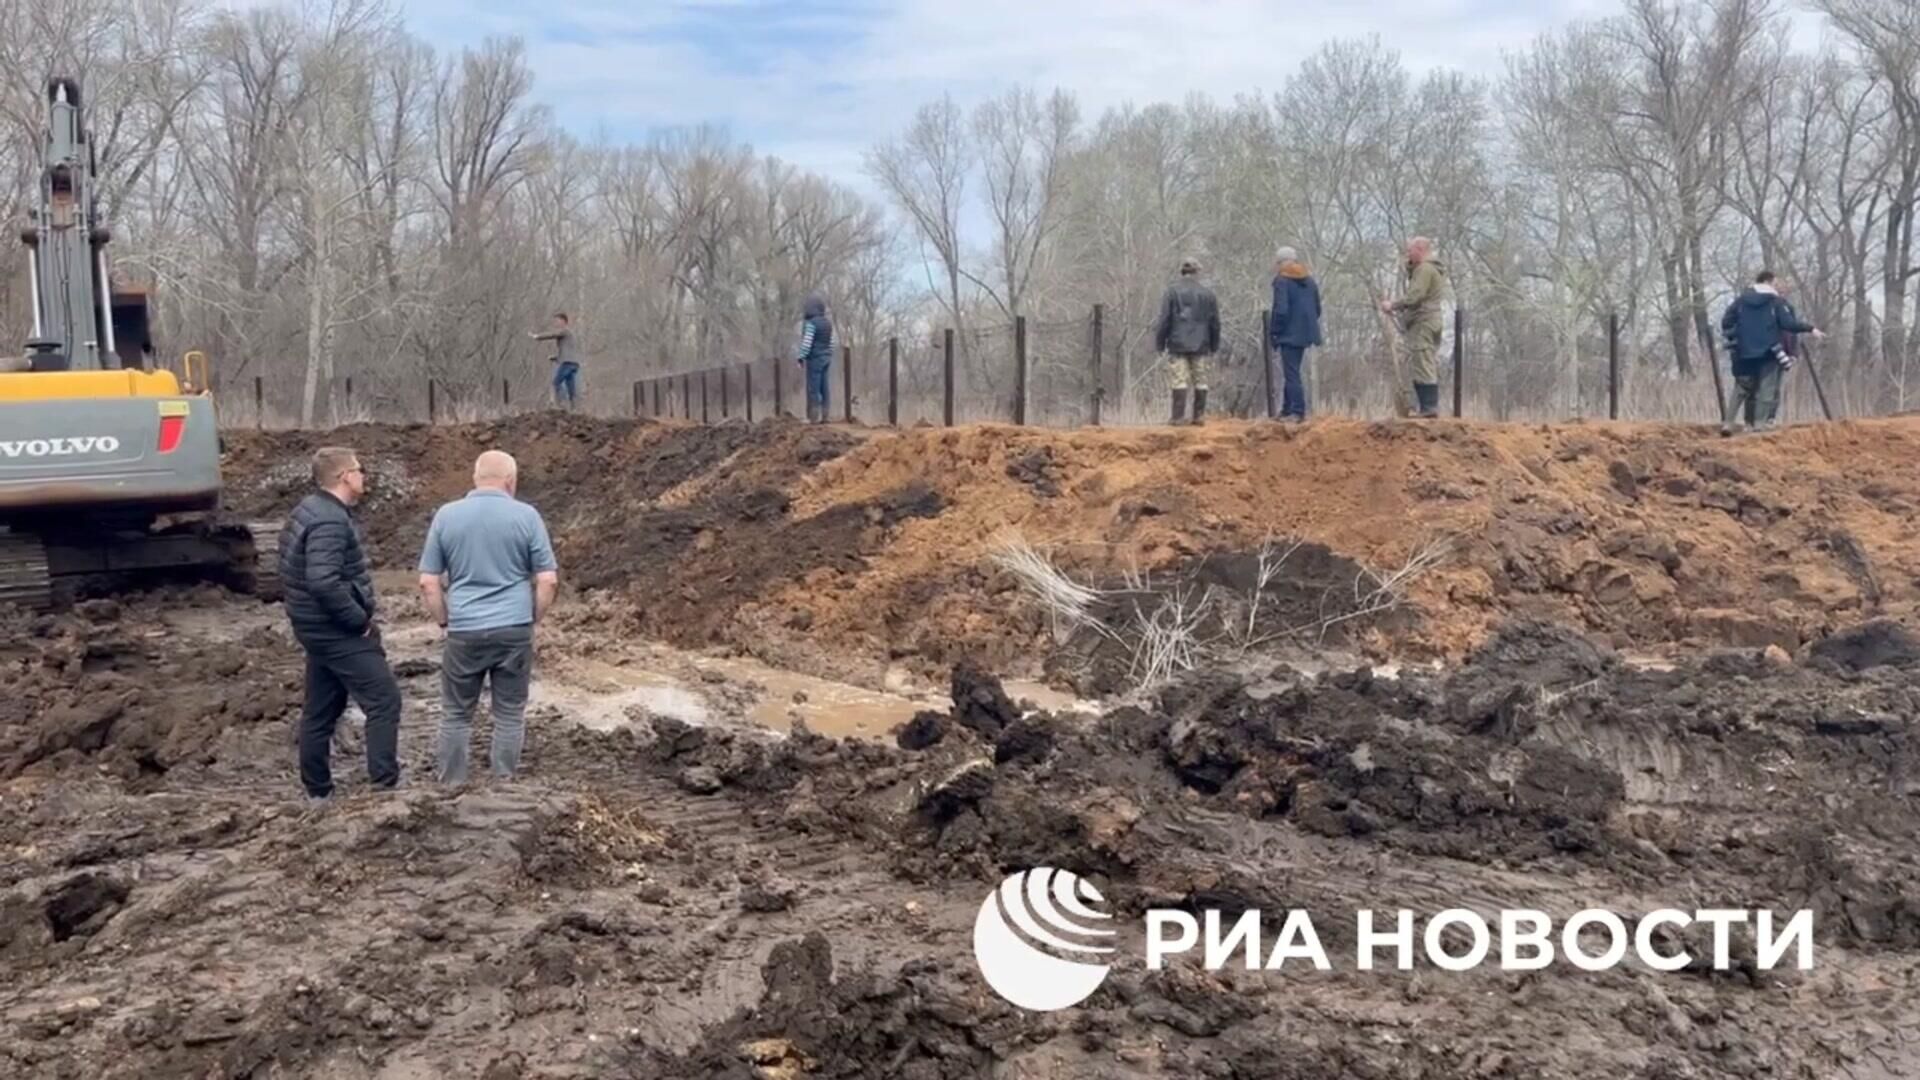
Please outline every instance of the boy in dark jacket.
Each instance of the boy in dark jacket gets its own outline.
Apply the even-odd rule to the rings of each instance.
[[[1320,289],[1293,247],[1282,247],[1277,254],[1270,322],[1270,343],[1281,365],[1282,400],[1278,403],[1269,400],[1269,413],[1294,422],[1304,421],[1307,414],[1307,403],[1303,377],[1303,367],[1306,349],[1322,345],[1321,321],[1322,309]]]
[[[1825,335],[1802,319],[1782,295],[1771,270],[1756,275],[1755,284],[1730,304],[1721,319],[1722,336],[1731,356],[1735,391],[1723,414],[1722,435],[1733,435],[1737,416],[1743,419],[1748,428],[1757,430],[1773,426],[1777,414],[1782,373],[1790,363],[1791,334],[1811,334],[1817,339]]]
[[[376,598],[360,534],[350,510],[365,494],[365,474],[353,450],[328,446],[315,452],[312,468],[316,491],[294,509],[279,538],[279,571],[287,614],[294,634],[306,653],[306,700],[299,733],[299,769],[308,797],[322,801],[332,796],[331,742],[350,695],[365,715],[368,771],[375,789],[393,789],[401,779],[396,747],[402,700],[375,623]]]
[[[827,315],[824,298],[812,294],[805,301],[800,341],[796,353],[796,361],[804,366],[806,373],[807,416],[810,423],[825,423],[829,418],[828,396],[830,383],[829,374],[833,353],[833,326]]]

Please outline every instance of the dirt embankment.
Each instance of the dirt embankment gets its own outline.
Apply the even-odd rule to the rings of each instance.
[[[1247,558],[1271,543],[1312,545],[1276,579],[1281,601],[1303,610],[1390,580],[1406,602],[1395,619],[1342,624],[1343,633],[1376,654],[1461,657],[1509,616],[1539,617],[1579,627],[1621,648],[1777,644],[1789,650],[1868,615],[1912,616],[1920,595],[1920,422],[1909,419],[1846,423],[1725,441],[1703,428],[1644,425],[1513,426],[1322,421],[1300,428],[1227,423],[1203,429],[1054,432],[997,427],[859,433],[785,423],[712,427],[596,421],[553,414],[482,426],[431,429],[364,426],[322,436],[233,434],[229,469],[235,501],[251,515],[280,513],[302,490],[304,453],[325,440],[363,446],[376,475],[368,529],[383,562],[410,566],[433,506],[464,491],[472,456],[491,445],[514,451],[523,461],[523,495],[545,510],[572,582],[621,592],[636,602],[632,631],[688,644],[738,646],[789,666],[880,669],[897,662],[934,676],[966,657],[1011,674],[1035,674],[1063,644],[1049,620],[988,557],[1016,532],[1081,580],[1126,592],[1122,582],[1205,591],[1221,556]],[[1442,555],[1432,567],[1395,579],[1421,553]]]

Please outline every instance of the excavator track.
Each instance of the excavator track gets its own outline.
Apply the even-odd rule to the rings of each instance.
[[[243,551],[235,551],[230,583],[238,591],[266,601],[278,601],[281,597],[281,586],[278,570],[278,542],[282,526],[276,522],[250,522],[235,531],[243,531],[246,538]]]
[[[38,538],[31,535],[0,533],[0,607],[15,606],[34,611],[48,611],[53,605],[53,582],[44,546]]]

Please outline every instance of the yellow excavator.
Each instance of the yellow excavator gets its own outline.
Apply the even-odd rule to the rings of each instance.
[[[220,439],[204,354],[188,353],[179,375],[153,365],[146,293],[113,290],[105,251],[110,238],[94,192],[96,166],[77,81],[57,77],[47,83],[48,123],[37,196],[21,236],[28,249],[32,334],[21,357],[0,357],[0,603],[48,610],[80,596],[125,588],[153,575],[205,577],[269,598],[277,596],[277,524],[230,522],[221,511]]]

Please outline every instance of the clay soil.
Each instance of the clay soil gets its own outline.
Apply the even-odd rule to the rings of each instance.
[[[877,435],[783,424],[709,429],[544,417],[506,427],[233,437],[228,479],[245,513],[266,514],[299,490],[299,458],[320,441],[361,446],[381,486],[366,520],[386,581],[387,635],[407,697],[401,793],[366,792],[352,716],[335,747],[342,795],[324,808],[300,800],[291,756],[303,668],[275,608],[208,588],[159,591],[46,616],[0,616],[0,1075],[25,1077],[944,1078],[1888,1078],[1920,1075],[1920,784],[1908,749],[1920,707],[1920,644],[1914,639],[1918,425],[1889,421],[1723,442],[1693,430],[1330,424],[1064,435],[991,429]],[[448,792],[430,782],[437,647],[404,581],[431,506],[460,493],[474,452],[496,443],[518,454],[575,586],[545,630],[525,776]],[[1295,576],[1271,595],[1274,625],[1300,625],[1355,575],[1382,573],[1440,536],[1453,545],[1396,610],[1364,621],[1302,668],[1257,651],[1088,715],[1048,714],[1011,700],[995,677],[1089,664],[985,557],[1011,527],[1090,581],[1245,591],[1249,558],[1277,536],[1300,540]],[[1311,912],[1336,969],[1206,972],[1189,960],[1148,971],[1136,931],[1104,986],[1075,1010],[1037,1015],[1001,1003],[974,969],[970,928],[1003,874],[1045,864],[1086,874],[1130,927],[1148,907]],[[1354,970],[1356,909],[1499,910],[1806,908],[1816,912],[1816,968],[1530,973]],[[935,672],[952,700],[877,742],[684,721],[638,706],[596,731],[551,686],[579,656],[616,657],[646,638],[744,652],[846,681]],[[1693,930],[1667,945],[1712,951]]]
[[[716,426],[600,421],[549,414],[488,425],[438,428],[352,427],[329,435],[230,433],[229,485],[238,511],[259,518],[282,514],[304,485],[303,456],[328,439],[362,447],[376,476],[366,522],[378,556],[391,566],[411,566],[433,507],[464,492],[473,456],[496,445],[522,459],[525,495],[548,515],[570,581],[632,600],[631,633],[696,646],[724,645],[794,668],[829,666],[877,682],[891,664],[937,680],[957,660],[976,658],[1009,675],[1037,677],[1062,642],[989,555],[1016,535],[1089,584],[1196,581],[1207,561],[1303,541],[1320,565],[1293,564],[1277,583],[1296,606],[1394,574],[1420,551],[1444,551],[1437,566],[1408,580],[1397,619],[1342,628],[1373,655],[1458,660],[1513,614],[1574,625],[1621,649],[1652,650],[1777,644],[1789,650],[1876,614],[1910,618],[1920,604],[1920,420],[1856,421],[1728,440],[1706,427],[1631,425],[1520,426],[1319,421],[1301,428],[1227,423],[1202,429],[1051,432],[999,427],[872,432],[784,423]]]

